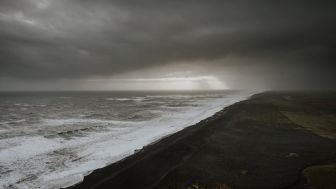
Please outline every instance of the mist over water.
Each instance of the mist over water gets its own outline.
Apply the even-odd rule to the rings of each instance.
[[[96,169],[121,159],[148,144],[162,137],[180,130],[212,115],[226,106],[246,98],[252,94],[251,92],[233,91],[223,91],[219,92],[96,92],[70,92],[44,93],[40,92],[32,93],[0,93],[0,188],[57,188],[71,185],[82,180],[83,176]]]

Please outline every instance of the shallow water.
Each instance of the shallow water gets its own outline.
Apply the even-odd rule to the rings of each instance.
[[[82,180],[83,176],[96,169],[121,159],[148,144],[162,137],[180,130],[212,115],[224,107],[247,98],[252,92],[232,91],[224,92],[195,92],[191,93],[183,92],[176,93],[142,92],[62,92],[54,93],[50,92],[28,93],[0,93],[0,187],[7,188],[57,188],[71,185]]]

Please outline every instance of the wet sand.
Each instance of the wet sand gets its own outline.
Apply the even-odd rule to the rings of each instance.
[[[72,187],[77,189],[102,188],[128,189],[133,188],[139,189],[144,188],[307,188],[316,185],[314,177],[304,174],[307,168],[321,164],[334,164],[336,157],[336,93],[269,92],[255,95],[251,99],[237,103],[224,109],[211,117],[146,147],[133,155],[96,171],[85,177],[83,182]],[[321,179],[320,184],[327,181]],[[332,183],[327,186],[333,187]],[[323,166],[328,168],[333,166]]]

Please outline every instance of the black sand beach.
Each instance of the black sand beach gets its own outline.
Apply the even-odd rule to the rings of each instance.
[[[156,143],[145,147],[135,154],[120,161],[98,170],[85,177],[83,182],[70,188],[76,189],[111,188],[119,189],[142,188],[336,188],[336,105],[336,93],[329,93],[269,92],[255,95],[251,99],[237,103],[226,108],[210,118],[163,139]]]

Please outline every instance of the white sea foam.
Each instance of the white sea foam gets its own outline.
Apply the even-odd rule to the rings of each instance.
[[[69,119],[43,119],[43,124],[49,126],[59,126],[64,125],[79,124],[83,123],[88,124],[88,123],[93,124],[116,124],[120,125],[129,124],[135,124],[134,122],[128,121],[109,120],[96,119],[92,119],[73,118]],[[78,116],[82,117],[84,116],[80,115]]]
[[[21,103],[16,103],[13,105],[17,106],[26,107],[44,107],[48,105],[42,104],[29,104],[25,103],[19,104]]]
[[[131,98],[106,98],[106,100],[111,101],[136,101],[140,102],[146,99],[147,98],[141,97],[133,97]]]
[[[0,186],[5,187],[11,185],[20,188],[44,188],[49,189],[69,186],[81,181],[85,175],[96,169],[103,167],[134,153],[134,150],[139,149],[148,144],[168,135],[173,133],[213,115],[224,107],[249,97],[252,94],[241,93],[222,97],[218,97],[205,100],[203,98],[194,100],[197,106],[183,106],[177,110],[173,110],[166,108],[149,110],[161,115],[142,122],[101,119],[89,119],[79,116],[75,118],[57,119],[43,118],[40,124],[46,127],[55,128],[76,124],[93,126],[101,124],[114,125],[108,128],[103,132],[92,132],[82,137],[75,137],[70,139],[60,138],[47,138],[37,135],[23,136],[2,140],[0,140]],[[185,96],[169,97],[155,97],[156,98],[178,98],[189,99]],[[141,99],[149,98],[153,99],[153,97],[145,97]]]
[[[16,120],[6,121],[0,122],[0,125],[7,125],[13,123],[19,123],[27,121],[24,119],[18,119]]]

